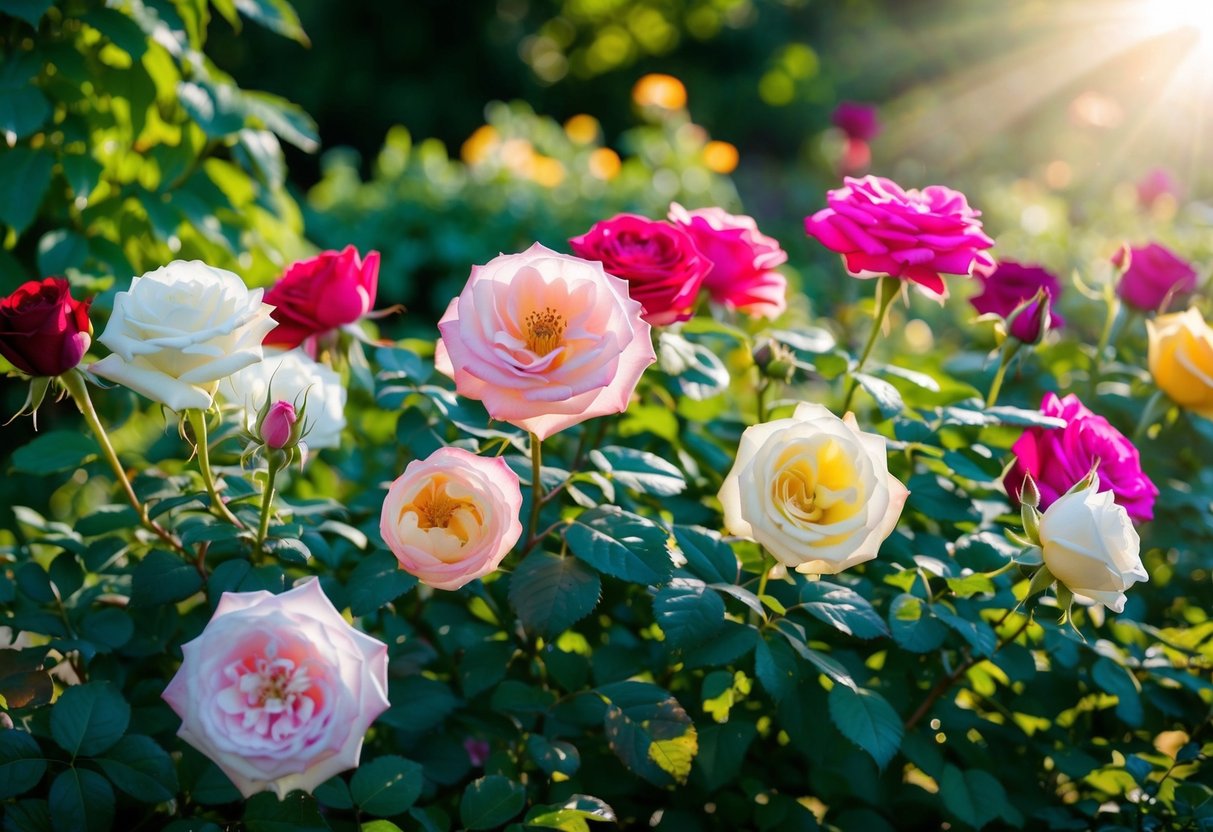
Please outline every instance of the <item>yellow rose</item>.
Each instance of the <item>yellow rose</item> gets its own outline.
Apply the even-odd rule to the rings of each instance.
[[[1164,315],[1147,322],[1149,344],[1148,353],[1149,368],[1157,386],[1179,405],[1208,418],[1213,418],[1213,331],[1194,307],[1183,312]]]
[[[833,574],[876,557],[880,544],[894,530],[909,492],[888,470],[885,439],[859,430],[852,414],[841,420],[822,405],[802,403],[791,417],[751,426],[743,433],[735,462],[719,493],[726,527],[733,534],[759,542],[784,565],[806,574]]]

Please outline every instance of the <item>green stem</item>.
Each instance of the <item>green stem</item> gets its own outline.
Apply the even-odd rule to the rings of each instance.
[[[876,302],[877,308],[869,334],[856,365],[848,376],[848,384],[842,407],[844,413],[849,410],[858,385],[856,375],[862,371],[882,329],[889,310],[898,292],[900,282],[896,277],[884,276],[878,281]]]
[[[770,380],[761,376],[756,393],[757,417],[757,422],[760,424],[767,422],[767,405],[766,398],[771,384]]]
[[[539,517],[542,504],[543,491],[541,479],[542,453],[542,441],[532,432],[530,438],[530,452],[532,464],[532,500],[528,531],[527,540],[532,541],[538,528]]]
[[[1113,357],[1118,353],[1116,347],[1122,335],[1128,328],[1128,323],[1134,311],[1127,308],[1126,314],[1121,316],[1122,304],[1113,296],[1109,303],[1104,325],[1098,345],[1097,345],[1090,372],[1090,392],[1092,396],[1096,395],[1098,384],[1100,380],[1105,354],[1110,344],[1113,348]],[[1118,329],[1116,324],[1118,320],[1122,322]]]
[[[244,528],[244,524],[232,513],[218,493],[210,464],[209,455],[208,436],[205,415],[200,409],[188,409],[185,414],[194,434],[200,471],[213,509],[217,512],[220,517],[238,528]]]
[[[1002,348],[999,367],[993,380],[985,402],[987,408],[993,407],[996,402],[1008,368],[1013,358],[1022,344],[1016,339],[1008,337]]]
[[[1157,414],[1159,409],[1159,405],[1164,402],[1165,393],[1159,388],[1151,397],[1148,401],[1136,425],[1131,437],[1131,441],[1136,444],[1144,437],[1150,425]]]
[[[263,491],[259,524],[252,555],[254,562],[261,556],[264,543],[268,533],[269,523],[273,513],[273,501],[275,494],[275,482],[276,476],[281,467],[277,458],[278,451],[272,451],[268,465],[266,485]]]
[[[60,383],[73,399],[101,448],[102,452],[122,487],[130,504],[135,510],[141,525],[154,533],[178,553],[185,552],[182,544],[169,532],[149,517],[147,509],[139,500],[102,423],[94,407],[83,375],[78,370],[72,369],[58,377]]]

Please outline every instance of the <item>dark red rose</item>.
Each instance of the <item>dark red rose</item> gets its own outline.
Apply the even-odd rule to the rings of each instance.
[[[19,370],[32,376],[56,376],[76,367],[90,346],[92,329],[88,316],[89,302],[72,299],[68,280],[48,277],[41,281],[28,281],[0,302],[0,353]]]

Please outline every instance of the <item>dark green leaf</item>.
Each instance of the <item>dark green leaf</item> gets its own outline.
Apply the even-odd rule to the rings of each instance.
[[[86,434],[74,431],[52,431],[40,434],[37,438],[13,452],[11,459],[13,469],[18,472],[40,475],[78,468],[95,458],[100,450],[95,441]]]
[[[487,641],[469,648],[464,654],[458,668],[461,688],[465,697],[471,698],[487,690],[501,681],[508,669],[509,663],[516,649],[512,641]]]
[[[423,782],[423,769],[417,763],[395,755],[389,755],[361,764],[350,779],[350,791],[353,801],[365,812],[373,816],[384,817],[399,814],[408,810],[421,794]]]
[[[564,830],[566,832],[588,832],[589,827],[586,821],[615,823],[617,819],[613,809],[604,801],[596,797],[579,794],[574,794],[560,806],[535,806],[526,816],[524,825],[528,828],[534,827]]]
[[[163,550],[151,550],[133,570],[131,601],[132,606],[150,606],[185,600],[202,589],[202,579],[194,565],[185,561],[179,556]]]
[[[470,830],[484,830],[499,827],[520,813],[526,804],[526,788],[502,775],[489,775],[472,782],[462,795],[460,802],[460,816],[463,826]]]
[[[1098,686],[1108,693],[1117,697],[1116,714],[1127,724],[1134,727],[1140,726],[1144,717],[1144,713],[1138,683],[1129,670],[1105,657],[1101,657],[1092,667],[1092,678]]]
[[[627,487],[640,492],[661,496],[677,495],[686,489],[686,482],[680,468],[654,454],[628,447],[608,446],[601,449],[591,450],[590,459],[600,471]]]
[[[930,613],[928,605],[918,597],[907,593],[903,593],[895,597],[890,606],[888,616],[893,639],[903,648],[912,652],[923,653],[930,652],[939,646],[947,636],[947,627]]]
[[[298,15],[287,0],[234,0],[235,7],[244,15],[256,23],[268,29],[305,45],[309,45],[309,41],[301,25]]]
[[[902,722],[896,711],[877,693],[864,689],[853,689],[841,684],[833,687],[828,696],[829,714],[841,733],[869,754],[882,770],[893,757],[899,747],[903,731]]]
[[[114,817],[115,797],[110,784],[100,775],[92,771],[73,767],[61,772],[53,782],[48,796],[54,832],[105,832],[110,829]]]
[[[8,148],[0,156],[0,221],[19,234],[31,224],[50,185],[54,159],[49,151],[42,149],[35,150],[25,147]],[[71,434],[78,440],[88,438],[79,433]]]
[[[50,721],[51,733],[56,743],[74,757],[78,755],[92,756],[103,753],[117,742],[125,732],[130,720],[130,707],[116,686],[106,682],[92,682],[70,687],[62,693],[52,708]]]
[[[41,780],[47,769],[45,757],[36,740],[27,732],[11,729],[0,729],[0,800],[6,800],[21,794],[31,789]]]
[[[350,577],[346,587],[348,604],[352,615],[360,617],[371,613],[396,599],[417,585],[417,579],[402,569],[394,556],[386,550],[377,550],[361,558]]]
[[[62,228],[45,233],[39,241],[37,251],[37,262],[40,276],[62,276],[70,269],[79,269],[83,267],[88,256],[88,241],[82,234]]]
[[[558,773],[567,778],[575,774],[580,766],[580,755],[576,747],[568,742],[557,740],[550,740],[539,734],[532,734],[527,741],[527,752],[548,777]]]
[[[755,674],[774,701],[778,702],[795,690],[799,677],[798,666],[794,652],[787,641],[776,636],[769,639],[765,638],[758,640],[755,649]]]
[[[130,615],[115,606],[88,613],[80,624],[81,635],[101,648],[110,649],[117,649],[125,645],[134,634],[134,625]]]
[[[869,602],[852,589],[824,581],[815,581],[803,584],[800,594],[800,602],[810,614],[846,634],[866,639],[889,634],[888,627]]]
[[[708,794],[714,793],[735,779],[745,761],[749,747],[757,735],[756,725],[749,722],[735,719],[721,725],[711,725],[699,731],[699,752],[696,758],[695,777],[697,782],[701,780]]]
[[[999,781],[990,773],[980,769],[961,770],[949,763],[945,768],[939,782],[941,797],[946,808],[961,821],[978,830],[1010,810],[1005,790]]]
[[[631,582],[649,585],[663,583],[670,578],[672,566],[666,547],[667,534],[661,527],[649,520],[613,506],[604,506],[583,512],[565,531],[565,538],[571,551],[579,558],[601,572]]]
[[[26,799],[4,805],[5,813],[3,819],[5,832],[53,832],[52,822],[49,805],[45,799]]]
[[[245,828],[250,832],[320,832],[330,828],[319,812],[315,799],[310,795],[294,790],[281,801],[271,792],[263,792],[255,795],[247,801],[243,817]]]
[[[697,579],[676,578],[658,592],[654,599],[653,605],[655,616],[669,643],[674,647],[679,648],[711,640],[721,629],[724,621],[725,605],[719,594]]]
[[[523,560],[509,579],[509,600],[527,631],[549,638],[556,636],[589,614],[597,604],[601,590],[601,581],[598,575],[574,558],[560,557],[544,551],[534,551]]]
[[[6,56],[6,62],[9,66],[0,67],[0,134],[9,134],[18,139],[24,138],[36,132],[46,121],[52,112],[50,104],[40,88],[31,81],[31,76],[41,68],[37,60],[20,62],[11,51]]]
[[[678,701],[662,688],[649,683],[626,681],[599,687],[598,692],[608,702],[603,724],[610,747],[630,771],[657,785],[665,786],[675,782],[685,783],[698,747],[698,738],[694,724]]]
[[[37,28],[43,15],[53,5],[53,0],[0,0],[0,12],[17,17]]]
[[[96,759],[97,764],[112,783],[125,793],[143,802],[158,803],[173,799],[178,789],[176,771],[172,760],[168,753],[149,737],[140,735],[126,735],[101,757]]]
[[[50,565],[48,572],[48,576],[51,582],[56,588],[60,599],[66,600],[78,590],[83,585],[84,573],[75,555],[67,550],[57,555]]]
[[[687,561],[687,569],[700,578],[709,583],[735,584],[739,576],[739,562],[731,546],[723,540],[718,532],[695,526],[682,526],[674,525],[673,531],[676,542]]]
[[[891,384],[874,376],[863,373],[855,373],[853,377],[860,386],[873,397],[883,417],[890,418],[902,412],[904,405],[900,392]]]

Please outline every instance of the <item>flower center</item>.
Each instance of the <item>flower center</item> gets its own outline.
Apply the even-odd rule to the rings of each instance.
[[[220,693],[217,705],[240,729],[276,742],[288,739],[303,730],[323,706],[325,696],[306,666],[294,658],[279,655],[279,645],[275,639],[265,645],[262,655],[249,656],[228,665],[223,672],[232,684]]]
[[[481,515],[475,503],[453,496],[447,491],[445,478],[435,477],[421,489],[412,502],[401,509],[401,517],[413,512],[417,516],[418,528],[423,530],[436,529],[443,529],[457,538],[462,546],[470,539],[470,532],[466,525],[469,513],[476,523],[481,523]]]
[[[847,519],[856,513],[861,503],[862,489],[859,473],[841,447],[835,441],[828,441],[813,450],[791,449],[780,462],[780,468],[773,482],[773,497],[784,516],[797,525],[830,525]]]
[[[524,324],[527,349],[541,357],[550,353],[559,346],[568,322],[551,307],[547,307],[543,310],[530,313],[526,318]]]

